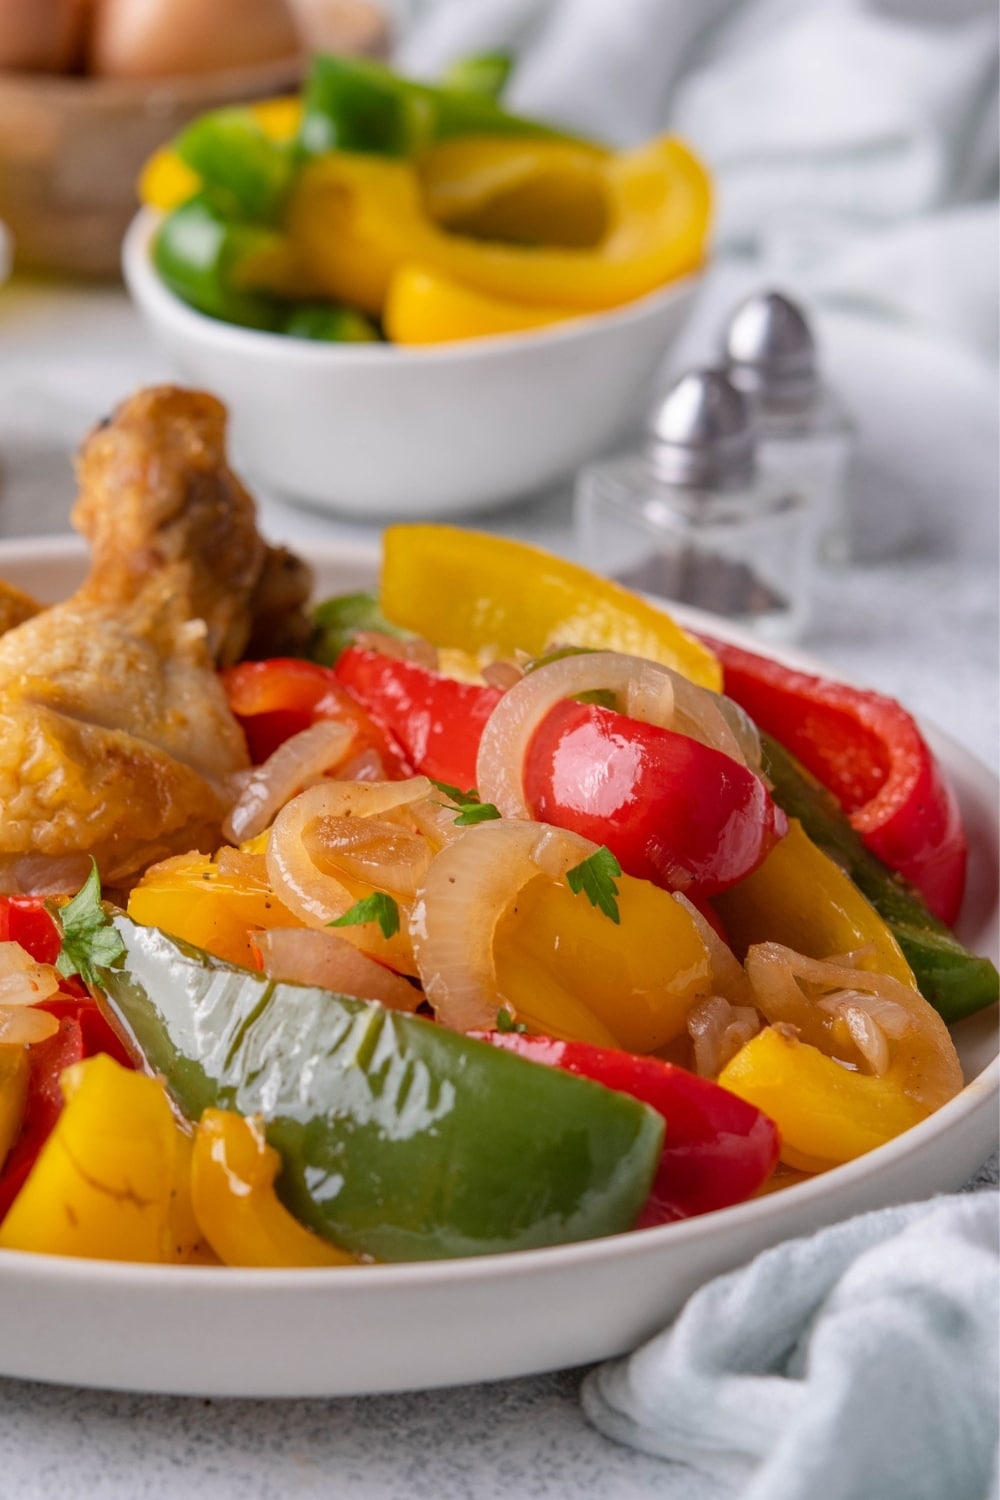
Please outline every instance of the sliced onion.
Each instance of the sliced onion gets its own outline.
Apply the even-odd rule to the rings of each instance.
[[[73,895],[81,889],[91,869],[91,860],[86,853],[63,855],[50,855],[32,853],[0,856],[0,893],[14,895]]]
[[[851,1010],[864,1010],[886,1041],[890,1058],[882,1071],[891,1072],[905,1093],[932,1111],[959,1092],[964,1084],[961,1066],[951,1037],[942,1019],[915,989],[890,976],[803,956],[775,942],[751,946],[745,964],[757,1006],[771,1023],[793,1025],[805,1041],[852,1066],[882,1064],[882,1040],[874,1035],[868,1022],[840,1018],[841,1002]],[[873,997],[880,1003],[869,1008],[865,997]]]
[[[306,851],[319,868],[338,876],[375,886],[397,898],[412,899],[425,876],[433,851],[424,836],[385,818],[323,817],[316,820],[304,835]]]
[[[524,885],[540,872],[542,860],[546,873],[561,875],[594,853],[597,846],[578,835],[533,822],[496,820],[466,828],[433,859],[424,885],[413,908],[410,927],[415,959],[427,998],[441,1022],[460,1031],[493,1027],[503,999],[497,990],[493,949],[497,923]]]
[[[321,819],[374,816],[426,796],[431,787],[427,778],[414,778],[408,781],[377,783],[323,781],[299,794],[280,811],[271,830],[265,855],[268,878],[277,898],[309,926],[323,926],[343,914],[355,900],[346,885],[325,868],[319,868],[306,840],[313,826]]]
[[[59,990],[60,978],[58,972],[52,965],[38,963],[18,942],[3,940],[0,944],[0,1006],[30,1006],[50,998]]]
[[[672,892],[672,899],[687,911],[708,951],[712,972],[712,986],[715,993],[737,1006],[751,1006],[753,1001],[750,985],[743,967],[712,925],[700,910],[681,892]]]
[[[391,970],[360,952],[345,938],[330,930],[274,928],[256,934],[255,943],[261,954],[265,973],[275,979],[310,985],[361,999],[377,1001],[391,1008],[411,1012],[416,1009],[422,998],[420,991]]]
[[[59,1020],[45,1011],[36,1009],[29,1005],[10,1006],[0,1005],[0,1045],[31,1045],[46,1040],[58,1032]]]
[[[723,1068],[760,1029],[760,1017],[753,1006],[734,1006],[721,996],[712,995],[698,1002],[688,1014],[687,1029],[693,1043],[695,1070],[701,1076],[716,1078]]]
[[[228,840],[237,844],[255,836],[269,826],[280,808],[315,777],[334,768],[343,761],[354,739],[354,731],[346,725],[332,720],[321,720],[283,742],[264,763],[241,775],[237,797],[223,824],[223,833]]]
[[[484,727],[477,762],[477,787],[482,798],[496,805],[504,817],[524,819],[531,817],[523,792],[523,765],[532,737],[549,712],[559,702],[596,689],[608,689],[621,696],[625,715],[667,728],[675,728],[745,764],[741,746],[716,697],[661,664],[616,652],[588,652],[559,657],[527,674],[502,696]]]

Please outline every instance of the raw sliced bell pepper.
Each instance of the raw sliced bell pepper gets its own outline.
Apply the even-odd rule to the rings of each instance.
[[[450,230],[483,238],[515,243],[585,248],[596,245],[607,230],[609,209],[603,153],[592,148],[562,142],[478,136],[436,144],[420,154],[415,161],[424,201],[432,220]]]
[[[610,156],[601,163],[607,211],[607,230],[592,247],[532,246],[482,240],[445,231],[435,223],[424,205],[419,178],[410,161],[338,150],[309,161],[295,177],[285,222],[299,277],[317,293],[380,315],[394,271],[413,261],[438,270],[477,291],[515,302],[593,312],[630,302],[700,268],[705,256],[711,209],[709,181],[700,163],[680,141],[667,136],[635,150]],[[287,290],[289,272],[273,273],[262,262],[259,289]]]
[[[120,917],[116,923],[128,950],[124,968],[103,973],[108,999],[150,1068],[160,1071],[184,1115],[195,1120],[209,1107],[262,1116],[268,1143],[280,1153],[284,1166],[276,1185],[280,1198],[299,1221],[350,1252],[386,1260],[438,1258],[512,1250],[615,1233],[630,1227],[645,1202],[662,1147],[662,1118],[642,1104],[582,1079],[544,1069],[416,1017],[302,986],[274,982],[218,962],[163,934]]]
[[[841,1164],[880,1146],[920,1122],[928,1113],[891,1077],[877,1077],[848,1070],[813,1046],[775,1027],[766,1027],[746,1044],[720,1073],[719,1084],[766,1113],[775,1121],[781,1133],[781,1159],[791,1167],[814,1173]]]
[[[276,331],[285,315],[279,299],[251,286],[248,277],[260,279],[262,266],[285,262],[287,254],[284,238],[273,229],[232,218],[221,209],[215,196],[204,189],[175,208],[159,225],[151,248],[154,266],[166,285],[182,300],[209,317],[263,331]]]
[[[355,310],[322,303],[304,303],[293,307],[283,321],[281,331],[287,335],[319,342],[350,343],[366,343],[379,342],[380,334],[372,321]]]
[[[355,1259],[301,1225],[278,1200],[273,1185],[282,1165],[280,1155],[268,1145],[259,1122],[228,1111],[209,1109],[203,1113],[195,1133],[191,1171],[192,1207],[201,1233],[223,1265],[247,1267],[332,1267],[357,1263]]]
[[[774,737],[831,791],[868,849],[920,891],[933,914],[949,925],[957,918],[963,894],[968,849],[957,800],[913,718],[893,699],[792,669],[738,647],[714,640],[710,642],[724,669],[724,691],[739,703],[766,733]]]
[[[390,342],[402,345],[427,345],[520,332],[560,322],[573,315],[564,308],[548,308],[509,301],[474,291],[436,270],[415,264],[403,264],[393,274],[389,283],[383,314],[383,325]]]
[[[409,80],[373,60],[321,54],[314,58],[303,92],[303,108],[299,139],[302,150],[311,157],[336,152],[370,153],[394,157],[407,157],[431,141],[469,135],[534,136],[568,139],[563,133],[543,123],[505,112],[486,91],[463,88],[435,87]]]
[[[712,899],[734,950],[741,959],[752,944],[770,941],[812,958],[821,960],[858,951],[860,968],[889,975],[912,989],[917,988],[914,976],[889,928],[851,879],[830,857],[813,844],[795,818],[791,818],[786,836],[773,847],[762,864],[742,881]]]
[[[236,214],[256,222],[278,225],[295,169],[295,153],[291,142],[274,139],[263,127],[252,111],[243,105],[205,113],[186,126],[174,140],[173,148],[182,163],[197,176],[202,184],[214,189],[225,199],[231,200]]]
[[[172,143],[161,148],[150,157],[140,174],[138,192],[140,200],[146,207],[163,212],[170,212],[202,189],[205,184],[201,176],[183,161]],[[269,142],[291,144],[297,137],[301,121],[301,101],[296,95],[259,101],[242,107]],[[211,120],[212,115],[202,117]]]
[[[1000,997],[1000,976],[991,960],[968,952],[944,923],[930,913],[918,891],[892,872],[867,848],[830,792],[771,737],[763,736],[765,770],[771,782],[774,798],[790,816],[799,820],[810,839],[848,873],[856,887],[864,894],[890,929],[911,968],[920,991],[949,1024],[997,1002]]]
[[[0,1225],[0,1248],[108,1259],[163,1263],[174,1257],[170,1212],[177,1157],[177,1126],[164,1088],[158,1080],[125,1068],[104,1054],[67,1068],[59,1082],[67,1101],[29,1176]]]
[[[699,897],[712,896],[738,882],[759,866],[787,829],[787,816],[774,804],[761,778],[722,752],[672,730],[634,720],[601,705],[568,701],[557,704],[540,724],[528,746],[523,769],[524,794],[533,817],[570,830],[609,848],[628,874]]]
[[[496,51],[458,58],[447,67],[441,79],[441,86],[449,91],[482,95],[495,100],[502,95],[514,65],[514,58],[508,53]]]
[[[462,682],[413,663],[361,647],[350,646],[341,652],[334,669],[336,680],[392,739],[415,771],[465,790],[475,786],[477,756],[483,727],[503,693],[498,688]]]
[[[491,649],[504,656],[520,650],[537,657],[554,643],[618,651],[648,658],[673,668],[693,681],[716,691],[721,687],[722,672],[713,653],[659,609],[628,590],[576,564],[520,541],[443,525],[398,524],[385,529],[380,590],[382,609],[390,621],[440,645],[472,650]]]
[[[347,724],[354,731],[353,755],[371,748],[381,757],[386,779],[397,779],[412,774],[412,768],[396,741],[379,727],[331,668],[296,658],[273,658],[258,662],[244,662],[221,673],[230,708],[244,729],[252,761],[258,765],[289,737],[323,719]]]
[[[489,1043],[540,1063],[573,1072],[641,1100],[663,1115],[666,1125],[664,1147],[652,1191],[636,1227],[644,1227],[701,1214],[747,1200],[764,1185],[777,1163],[780,1144],[778,1130],[766,1114],[715,1083],[659,1059],[549,1038],[508,1032],[485,1033]]]

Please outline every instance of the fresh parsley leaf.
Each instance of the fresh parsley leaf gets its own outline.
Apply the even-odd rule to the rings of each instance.
[[[496,1030],[501,1033],[511,1033],[524,1034],[527,1029],[526,1025],[515,1020],[511,1013],[505,1007],[498,1010],[496,1021]]]
[[[498,809],[492,803],[483,803],[475,789],[470,789],[464,792],[458,787],[430,778],[432,783],[448,800],[448,804],[458,810],[459,814],[455,820],[456,826],[468,826],[487,821],[499,819],[501,815]]]
[[[386,940],[399,931],[400,921],[398,904],[392,897],[382,892],[377,891],[359,900],[338,918],[331,921],[328,926],[335,928],[361,924],[372,921],[377,922]]]
[[[618,891],[617,878],[623,873],[620,864],[608,848],[603,846],[586,859],[566,872],[567,884],[575,894],[584,893],[592,905],[599,909],[616,924],[620,924],[620,915],[617,899]]]
[[[64,905],[46,904],[61,933],[61,947],[55,965],[59,973],[66,977],[77,975],[88,985],[98,985],[98,969],[118,967],[125,954],[125,944],[101,902],[101,884],[96,862],[92,860],[90,873],[78,893]]]

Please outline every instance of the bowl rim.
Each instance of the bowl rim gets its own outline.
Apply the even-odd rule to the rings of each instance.
[[[62,74],[0,68],[0,86],[6,96],[16,99],[18,95],[48,104],[90,107],[132,105],[144,111],[149,108],[151,99],[159,105],[166,95],[176,107],[211,97],[234,100],[245,92],[276,88],[299,88],[307,63],[306,54],[299,54],[200,72],[175,73],[131,78],[117,78],[79,73]]]
[[[473,362],[587,339],[589,335],[638,323],[694,295],[704,276],[704,267],[675,279],[627,303],[594,312],[588,312],[541,328],[452,341],[436,345],[406,346],[384,342],[332,344],[291,337],[287,335],[246,328],[209,317],[188,306],[165,285],[153,267],[148,247],[162,216],[154,210],[141,207],[129,225],[122,242],[122,272],[128,291],[138,306],[159,321],[169,321],[183,333],[202,344],[279,362],[334,367],[386,363],[417,365]]]

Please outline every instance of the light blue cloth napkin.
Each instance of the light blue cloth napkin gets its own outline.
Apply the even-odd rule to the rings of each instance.
[[[730,1483],[741,1500],[984,1500],[997,1494],[1000,1339],[1000,1201],[993,1190],[875,1211],[766,1251],[740,1271],[715,1280],[696,1293],[674,1323],[627,1358],[599,1366],[583,1382],[582,1399],[587,1418],[606,1436]]]

